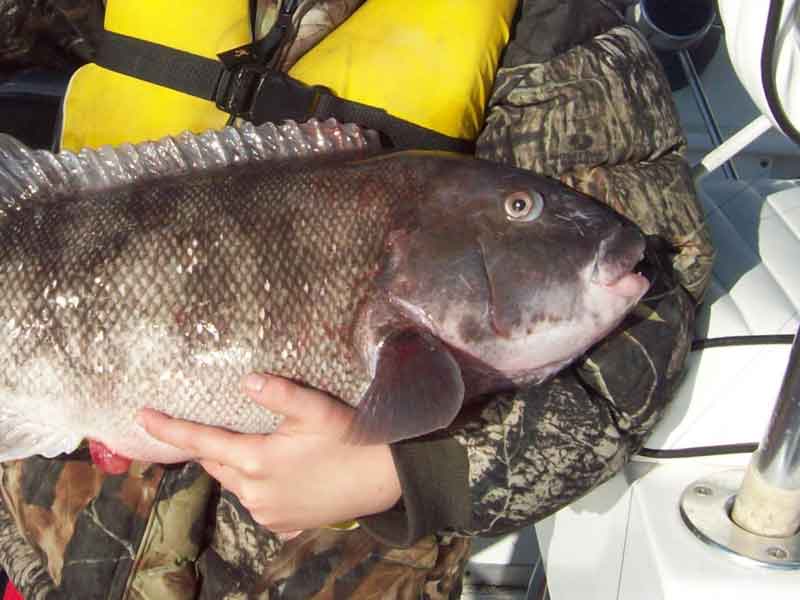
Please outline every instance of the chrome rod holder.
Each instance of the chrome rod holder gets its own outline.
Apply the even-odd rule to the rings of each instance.
[[[712,474],[689,485],[681,496],[680,505],[681,516],[689,529],[701,540],[738,558],[772,567],[796,569],[800,568],[800,333],[794,340],[782,386],[765,435],[746,471],[741,469]]]
[[[744,469],[736,469],[711,474],[692,483],[684,490],[680,500],[680,514],[688,529],[703,542],[741,563],[781,569],[800,569],[800,534],[781,537],[762,536],[742,528],[731,517],[731,511],[744,477]]]
[[[786,372],[766,434],[752,459],[733,508],[732,517],[741,527],[759,534],[771,536],[787,536],[797,533],[800,528],[800,336],[796,334]]]

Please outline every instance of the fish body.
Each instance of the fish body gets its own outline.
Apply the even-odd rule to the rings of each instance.
[[[643,255],[643,238],[637,228],[605,206],[549,180],[524,171],[456,155],[404,151],[360,160],[309,159],[236,165],[212,171],[161,177],[39,201],[34,197],[5,212],[0,222],[0,373],[0,460],[68,452],[88,437],[126,458],[173,463],[190,457],[150,437],[135,422],[136,411],[148,406],[173,416],[244,432],[271,432],[281,420],[237,391],[240,376],[253,370],[278,374],[326,391],[357,409],[353,437],[362,442],[389,442],[426,433],[449,424],[464,404],[484,393],[547,378],[613,329],[646,291],[647,280],[631,271]]]

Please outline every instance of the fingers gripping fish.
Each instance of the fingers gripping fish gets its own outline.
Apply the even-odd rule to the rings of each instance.
[[[378,153],[359,143],[345,152],[341,126],[313,123],[294,130],[307,151],[287,151],[274,139],[292,137],[281,129],[239,135],[262,148],[267,140],[278,150],[253,159],[245,152],[207,161],[196,135],[139,147],[80,155],[33,153],[6,136],[0,142],[0,294],[0,460],[73,451],[84,438],[125,458],[174,463],[191,457],[148,436],[134,421],[138,410],[146,406],[180,418],[251,433],[273,431],[280,419],[238,392],[239,377],[253,370],[275,373],[327,391],[357,409],[352,435],[358,443],[393,442],[446,427],[465,404],[488,392],[546,379],[612,330],[648,289],[648,280],[632,271],[644,252],[643,236],[633,224],[599,203],[550,180],[525,171],[457,155],[419,152]],[[229,142],[210,142],[211,156]],[[185,160],[173,161],[175,146]]]

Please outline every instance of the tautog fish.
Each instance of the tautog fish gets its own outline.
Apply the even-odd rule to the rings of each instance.
[[[357,409],[352,438],[363,443],[396,441],[448,426],[464,404],[481,394],[549,377],[613,329],[649,287],[646,278],[631,271],[643,254],[643,237],[634,225],[597,201],[529,172],[457,155],[401,151],[359,159],[315,157],[227,164],[223,169],[197,168],[181,175],[134,177],[131,183],[69,188],[46,196],[47,176],[35,173],[3,211],[0,230],[0,460],[73,451],[85,437],[133,459],[174,463],[189,457],[149,437],[135,422],[136,411],[145,406],[179,417],[244,432],[271,432],[280,420],[238,392],[239,377],[252,370],[275,373],[327,391]],[[15,190],[8,173],[24,171],[15,152],[0,152],[0,191]],[[36,168],[56,160],[48,155]]]

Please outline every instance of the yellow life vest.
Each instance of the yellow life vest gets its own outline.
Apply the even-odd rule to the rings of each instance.
[[[432,0],[410,3],[404,0],[368,0],[344,23],[303,56],[288,74],[305,84],[326,86],[339,97],[386,110],[389,114],[453,138],[475,140],[483,123],[483,112],[502,48],[506,45],[517,0]],[[216,103],[91,64],[80,68],[73,76],[65,98],[60,147],[71,150],[155,139],[187,130],[197,132],[223,126],[230,116],[216,107]],[[108,0],[104,29],[212,59],[220,53],[252,42],[248,0],[201,0],[170,2],[163,0]]]
[[[325,86],[341,97],[365,104],[384,108],[388,113],[451,137],[474,140],[483,126],[483,114],[494,79],[500,53],[508,41],[510,22],[517,4],[516,0],[447,0],[412,2],[405,0],[368,0],[356,13],[299,60],[288,73],[301,81]]]
[[[89,64],[80,68],[71,78],[65,99],[62,119],[61,148],[76,151],[85,147],[95,147],[156,139],[188,130],[196,132],[223,127],[229,116],[217,108],[212,102],[109,70],[94,64]],[[190,1],[150,0],[108,0],[106,9],[104,25],[107,30],[165,45],[213,59],[221,52],[251,42],[249,0],[194,0]]]

